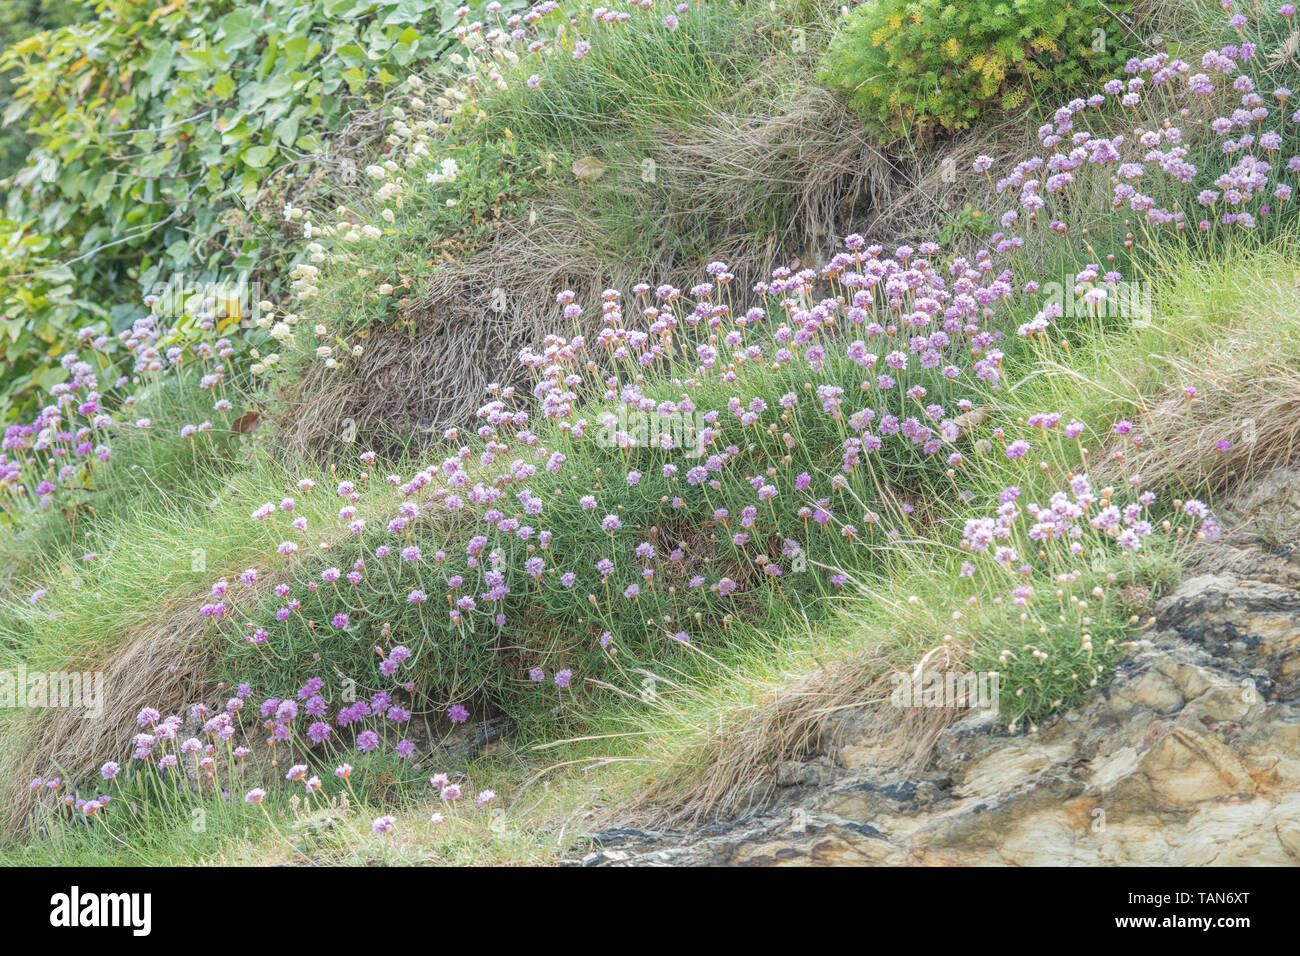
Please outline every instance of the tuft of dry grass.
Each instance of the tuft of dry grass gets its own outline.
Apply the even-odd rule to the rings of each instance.
[[[892,672],[882,658],[869,654],[849,657],[819,666],[803,674],[771,682],[761,689],[756,706],[731,713],[715,735],[699,741],[692,753],[673,753],[673,773],[659,775],[634,799],[640,811],[658,824],[693,827],[718,819],[732,817],[768,804],[781,781],[782,764],[822,754],[835,759],[847,736],[869,735],[879,761],[902,772],[923,765],[943,730],[964,713],[957,709],[891,706]]]
[[[1171,369],[1184,381],[1196,383],[1197,394],[1190,400],[1181,389],[1168,389],[1145,407],[1138,423],[1145,440],[1143,478],[1148,485],[1165,487],[1202,485],[1216,491],[1225,490],[1262,473],[1295,461],[1300,452],[1300,367],[1279,343],[1275,329],[1242,329],[1200,349],[1193,357],[1169,361]],[[1228,441],[1226,450],[1215,446]]]
[[[142,706],[151,705],[165,713],[178,712],[210,691],[214,650],[193,610],[193,601],[180,600],[158,609],[155,619],[131,632],[101,668],[104,675],[103,714],[93,718],[82,708],[45,709],[20,715],[3,733],[21,740],[21,746],[12,740],[0,749],[0,799],[5,804],[0,823],[8,833],[23,831],[31,824],[39,795],[27,786],[37,776],[50,776],[54,771],[71,781],[97,779],[100,761],[131,752],[131,736],[140,731],[134,719]]]
[[[865,587],[835,629],[809,631],[803,641],[785,641],[776,661],[756,661],[676,704],[668,700],[664,717],[672,731],[651,736],[645,755],[652,771],[631,802],[636,811],[655,824],[691,827],[769,805],[779,786],[799,780],[791,765],[817,756],[843,766],[860,763],[860,755],[844,760],[847,745],[859,751],[864,740],[870,741],[870,761],[905,775],[925,764],[943,730],[970,711],[951,708],[897,706],[892,696],[902,671],[918,682],[927,675],[964,671],[971,634],[956,628],[943,594],[924,588],[933,582],[932,569],[919,561],[884,591]],[[965,627],[979,629],[974,617],[966,619]],[[923,594],[914,604],[906,595]]]

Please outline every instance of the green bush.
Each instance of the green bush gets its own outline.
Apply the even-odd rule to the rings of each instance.
[[[822,81],[830,88],[848,94],[850,104],[889,134],[913,133],[924,139],[965,128],[989,110],[1013,111],[1031,102],[1042,83],[1055,95],[1085,79],[1110,72],[1124,61],[1124,28],[1099,0],[1007,0],[959,4],[941,0],[868,0],[845,16],[824,58]],[[1116,17],[1125,14],[1129,3],[1108,4]]]
[[[0,415],[64,376],[56,361],[72,331],[93,319],[110,319],[116,332],[137,316],[141,295],[179,275],[187,285],[246,282],[258,268],[270,268],[290,237],[269,187],[281,172],[307,177],[329,131],[346,126],[349,111],[378,104],[375,96],[413,70],[426,68],[448,42],[442,30],[454,20],[452,0],[263,0],[255,4],[205,0],[159,6],[120,0],[104,0],[77,23],[14,43],[0,60],[0,71],[12,74],[15,93],[2,118],[7,129],[22,129],[34,143],[26,165],[9,179],[0,237]]]
[[[78,0],[12,0],[0,6],[0,49],[5,49],[35,34],[91,16],[90,8]],[[22,166],[33,143],[19,127],[0,128],[0,177],[7,177]],[[7,102],[13,95],[12,77],[0,71],[0,103]]]

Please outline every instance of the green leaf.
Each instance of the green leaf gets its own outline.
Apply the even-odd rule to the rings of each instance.
[[[364,86],[366,79],[365,73],[357,67],[352,67],[341,74],[342,78],[346,81],[352,93],[356,93]]]
[[[219,29],[222,36],[221,45],[226,51],[237,51],[250,45],[256,37],[253,22],[254,12],[249,8],[242,8],[234,11],[221,18],[218,22]]]
[[[265,167],[270,161],[273,155],[273,148],[265,146],[253,146],[243,152],[241,157],[246,165],[253,169],[260,169]]]
[[[299,126],[299,111],[296,110],[293,114],[277,123],[274,129],[273,134],[276,140],[285,145],[291,145],[297,137]]]
[[[365,50],[361,47],[355,44],[349,44],[336,48],[334,52],[346,65],[354,67],[366,62],[368,58]]]
[[[223,100],[228,98],[236,91],[236,85],[233,79],[228,75],[224,74],[217,78],[212,87],[212,92],[215,98],[219,100]]]
[[[407,23],[412,24],[421,22],[425,13],[438,4],[424,0],[399,0],[395,7],[389,12],[381,17],[381,22],[384,26]]]
[[[174,48],[172,44],[163,42],[155,46],[152,54],[143,69],[149,78],[149,87],[150,95],[156,96],[172,78],[170,74],[174,58]]]

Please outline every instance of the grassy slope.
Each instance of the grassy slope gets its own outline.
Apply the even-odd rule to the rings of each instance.
[[[911,636],[931,634],[954,605],[942,582],[922,566],[884,593],[871,596],[834,624],[813,629],[796,624],[784,635],[749,635],[742,653],[709,670],[706,679],[667,675],[676,689],[655,708],[610,706],[585,740],[564,743],[515,741],[508,750],[480,758],[466,769],[471,780],[512,796],[497,817],[463,809],[449,823],[429,824],[428,816],[446,807],[418,801],[398,811],[400,837],[384,841],[365,831],[366,820],[351,819],[301,837],[286,824],[248,842],[239,826],[218,815],[205,838],[174,842],[169,833],[188,832],[188,808],[140,831],[154,836],[130,846],[141,862],[219,858],[234,862],[273,862],[302,856],[337,862],[544,862],[581,850],[583,835],[648,788],[670,787],[656,796],[689,802],[714,782],[718,760],[744,761],[765,743],[753,729],[750,717],[770,711],[777,700],[787,705],[786,722],[813,721],[849,701],[862,704],[864,662],[883,657],[902,664],[912,652]],[[1163,322],[1109,335],[1099,352],[1075,351],[1075,358],[1007,393],[1033,409],[1045,398],[1078,404],[1091,401],[1123,409],[1140,408],[1164,391],[1177,391],[1182,377],[1161,374],[1161,367],[1202,367],[1214,347],[1269,334],[1281,324],[1293,326],[1300,303],[1299,272],[1288,249],[1244,249],[1221,261],[1179,256],[1161,263],[1156,293]],[[9,860],[109,862],[122,858],[113,843],[73,840],[10,853]],[[1240,408],[1215,422],[1223,434],[1235,434],[1242,418]],[[1293,368],[1300,364],[1292,338],[1279,362]],[[791,675],[807,673],[810,661],[817,662],[812,678],[796,686]],[[753,767],[733,767],[740,780]],[[920,598],[920,609],[905,600],[912,594]],[[1263,392],[1271,383],[1254,383]]]
[[[647,788],[681,803],[716,783],[708,774],[719,758],[761,751],[744,729],[755,708],[764,708],[812,660],[827,674],[844,668],[865,672],[863,658],[908,664],[950,611],[947,596],[922,557],[910,567],[895,567],[845,615],[812,625],[796,616],[783,634],[773,625],[732,635],[716,661],[690,655],[656,676],[673,692],[658,695],[652,707],[617,697],[596,714],[578,740],[532,751],[526,736],[512,752],[485,758],[468,769],[474,783],[513,795],[505,827],[466,813],[441,826],[415,827],[432,808],[403,811],[401,839],[384,841],[354,833],[356,820],[311,838],[309,852],[326,859],[477,859],[482,852],[508,861],[539,862],[569,848],[583,810],[616,804]],[[23,645],[24,658],[49,664],[102,660],[123,631],[145,622],[162,594],[184,601],[219,574],[236,574],[266,543],[247,539],[237,519],[302,476],[304,466],[257,461],[247,468],[234,461],[234,449],[222,449],[212,457],[232,460],[226,468],[191,472],[191,482],[158,482],[159,488],[130,496],[105,488],[99,515],[73,528],[50,524],[47,538],[8,545],[25,560],[52,561],[38,579],[62,577],[73,535],[89,535],[99,552],[118,556],[82,597],[63,607],[60,622],[42,621]],[[1004,394],[997,414],[1015,417],[1046,407],[1066,408],[1088,421],[1105,421],[1149,404],[1152,396],[1183,384],[1178,367],[1197,368],[1209,343],[1245,324],[1261,332],[1294,313],[1293,273],[1280,254],[1242,249],[1218,250],[1212,258],[1172,254],[1144,266],[1172,323],[1097,329],[1069,353],[1046,360],[1025,356],[1022,384]],[[573,157],[601,138],[584,139],[596,95],[577,84],[560,85],[561,114],[576,120],[566,131],[536,116],[494,114],[526,147],[559,141]],[[227,841],[218,852],[204,839],[176,846],[148,839],[136,846],[142,860],[223,856],[234,861],[284,856],[290,844],[276,834],[251,847],[239,837],[240,827],[217,824],[209,834]],[[675,65],[681,85],[630,109],[627,89],[615,113],[688,124],[693,117],[682,87],[707,93],[719,78],[693,72],[689,60]],[[613,248],[638,248],[648,234],[635,209],[602,199],[610,228],[601,240]],[[40,849],[47,859],[92,859],[113,849],[93,840]],[[196,547],[207,552],[206,574],[192,576],[187,558]],[[420,794],[401,789],[376,801]],[[545,726],[533,728],[534,740],[547,741]],[[828,706],[809,694],[812,711]]]

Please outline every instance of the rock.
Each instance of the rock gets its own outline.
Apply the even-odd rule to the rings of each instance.
[[[596,866],[603,864],[613,864],[623,862],[629,858],[629,853],[615,850],[602,850],[586,855],[581,862],[582,867]]]
[[[489,752],[494,744],[511,733],[514,729],[512,724],[507,718],[497,717],[472,723],[457,724],[440,742],[436,742],[437,747],[444,755],[444,759],[456,762],[463,762]],[[412,725],[411,733],[418,733],[418,728]],[[415,738],[419,744],[420,738]]]
[[[1274,809],[1272,817],[1275,832],[1282,847],[1289,857],[1300,864],[1300,794],[1294,794],[1279,803]]]
[[[1118,714],[1126,714],[1134,708],[1141,707],[1158,714],[1165,714],[1177,711],[1185,701],[1174,681],[1156,669],[1151,669],[1143,672],[1139,679],[1115,690],[1111,695],[1108,702],[1110,708]]]
[[[1139,760],[1138,766],[1147,779],[1154,797],[1164,805],[1177,807],[1249,793],[1252,789],[1250,773],[1231,749],[1214,738],[1183,727],[1177,727],[1159,738],[1158,743]]]
[[[777,782],[779,786],[818,785],[830,778],[830,769],[829,762],[824,757],[811,761],[785,761],[777,767]]]

